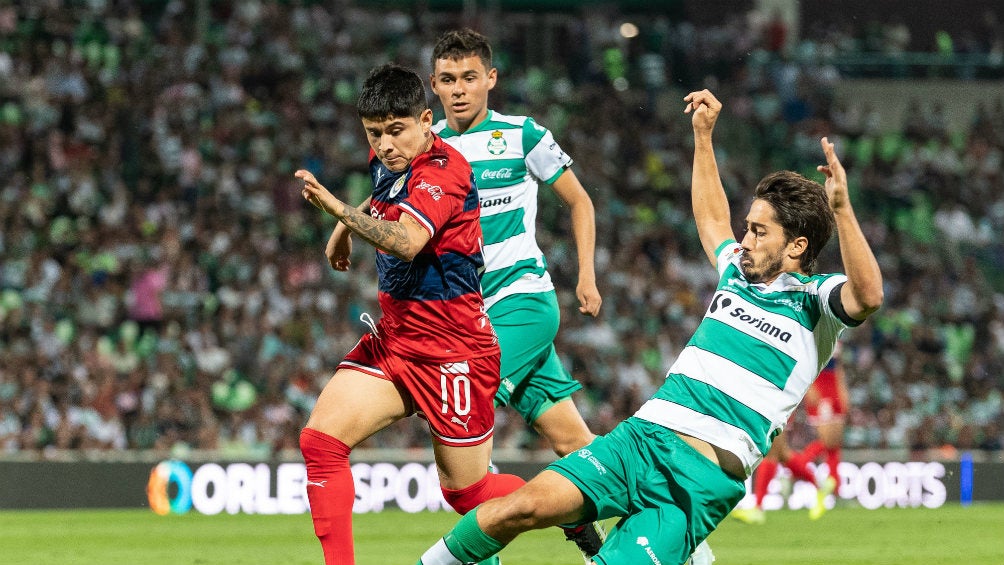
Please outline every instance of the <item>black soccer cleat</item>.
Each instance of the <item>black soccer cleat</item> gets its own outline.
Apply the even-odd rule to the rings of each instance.
[[[598,522],[591,522],[572,528],[562,528],[565,534],[567,540],[574,542],[582,554],[587,564],[590,563],[592,558],[598,553],[606,538],[606,534]]]

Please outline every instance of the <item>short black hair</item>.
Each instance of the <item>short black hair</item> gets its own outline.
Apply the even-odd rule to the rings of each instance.
[[[423,80],[412,70],[396,64],[386,64],[373,69],[366,79],[357,102],[357,111],[360,118],[375,120],[406,117],[419,118],[424,110],[428,109],[428,104]]]
[[[432,68],[435,69],[435,62],[440,59],[446,59],[457,60],[474,55],[480,58],[486,70],[490,70],[492,66],[492,49],[488,40],[485,36],[469,28],[458,30],[448,31],[441,35],[434,47],[432,57]]]
[[[754,189],[754,197],[763,200],[772,206],[777,221],[782,227],[788,241],[801,236],[807,237],[808,245],[800,260],[800,267],[806,274],[812,274],[819,254],[832,235],[835,228],[835,221],[825,189],[821,184],[792,171],[778,171],[765,176]]]

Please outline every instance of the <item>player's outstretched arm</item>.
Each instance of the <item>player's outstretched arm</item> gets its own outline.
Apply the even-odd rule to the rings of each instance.
[[[591,199],[571,169],[567,169],[552,183],[552,189],[569,206],[573,237],[576,247],[578,259],[578,279],[576,294],[580,304],[579,309],[580,313],[596,317],[603,301],[596,284],[595,265],[595,210]]]
[[[825,187],[828,197],[830,206],[835,218],[843,268],[848,280],[841,290],[841,300],[846,313],[854,319],[863,320],[880,308],[884,298],[880,268],[855,216],[849,197],[846,173],[835,152],[833,144],[825,136],[820,141],[828,164],[817,166],[818,170],[826,175]]]
[[[350,230],[375,247],[406,261],[411,261],[421,250],[431,237],[428,231],[409,215],[403,213],[399,221],[380,220],[356,208],[350,207],[330,193],[325,187],[318,182],[312,173],[303,169],[296,171],[295,176],[304,181],[303,197],[317,207],[338,219]]]
[[[683,112],[693,114],[692,119],[695,146],[692,179],[692,205],[699,236],[703,247],[712,265],[716,264],[715,251],[723,241],[735,237],[731,227],[729,204],[720,178],[712,142],[712,133],[722,105],[712,93],[706,89],[688,94],[683,100],[688,103]]]

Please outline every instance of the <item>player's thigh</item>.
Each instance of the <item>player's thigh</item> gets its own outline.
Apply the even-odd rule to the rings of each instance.
[[[817,424],[816,429],[817,435],[824,445],[831,448],[842,446],[844,427],[844,422],[842,418],[835,417],[827,421],[823,422]]]
[[[781,462],[785,462],[791,457],[792,453],[787,440],[787,434],[783,432],[776,436],[765,457]]]
[[[463,447],[446,445],[437,441],[433,441],[433,450],[441,485],[445,488],[453,490],[462,489],[475,483],[483,478],[488,471],[491,461],[492,441],[491,438],[477,445]]]
[[[518,532],[564,524],[577,523],[584,519],[585,501],[583,494],[575,484],[561,474],[545,469],[522,487],[504,497],[487,501],[478,510],[478,521],[486,526],[485,530],[487,534],[500,533],[505,539]]]
[[[336,438],[351,447],[356,445],[368,437],[408,414],[408,405],[396,385],[389,380],[358,371],[343,368],[336,371],[319,396],[306,426]]]

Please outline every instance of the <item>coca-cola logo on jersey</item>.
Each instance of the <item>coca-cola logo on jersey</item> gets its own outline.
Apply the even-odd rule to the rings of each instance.
[[[501,180],[512,179],[515,170],[507,167],[494,170],[487,169],[482,171],[481,178],[483,180]]]
[[[427,181],[423,180],[419,182],[416,188],[419,190],[424,190],[430,193],[432,198],[437,201],[441,199],[444,193],[442,188],[437,185],[430,185]]]

